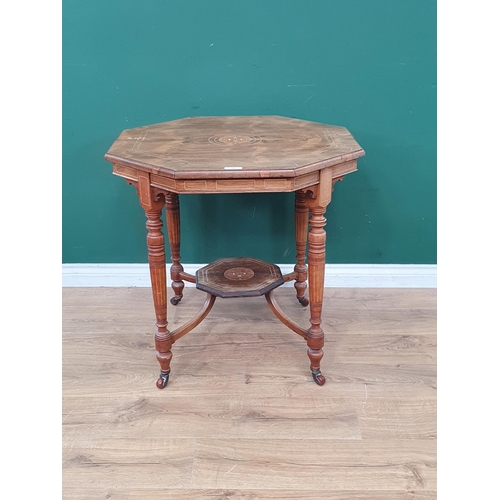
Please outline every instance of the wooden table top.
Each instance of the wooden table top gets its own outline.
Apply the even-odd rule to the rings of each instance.
[[[135,168],[169,178],[178,179],[206,179],[250,177],[263,178],[275,177],[288,178],[300,176],[332,166],[350,162],[364,155],[363,150],[346,128],[279,116],[230,116],[226,117],[193,117],[126,130],[121,133],[104,158],[116,165]]]

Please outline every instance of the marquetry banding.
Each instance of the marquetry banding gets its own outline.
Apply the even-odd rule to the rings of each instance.
[[[225,179],[221,180],[216,180],[216,189],[222,191],[244,190],[255,190],[255,180],[251,179],[237,180],[237,181],[230,179],[228,180]]]
[[[163,187],[177,191],[177,181],[174,179],[169,178],[157,175],[158,174],[151,174],[150,179],[151,177],[151,185],[158,187]]]
[[[184,190],[187,191],[193,190],[194,191],[206,191],[207,189],[207,182],[205,181],[184,181]]]
[[[290,181],[286,179],[267,179],[265,180],[264,181],[264,188],[267,190],[274,190],[272,189],[280,190],[285,189],[290,185]]]
[[[138,180],[138,174],[136,169],[126,166],[118,164],[115,164],[113,168],[113,172],[117,175],[123,177],[127,179]]]

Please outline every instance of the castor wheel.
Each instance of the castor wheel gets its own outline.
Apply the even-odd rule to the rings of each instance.
[[[308,299],[304,297],[299,297],[301,298],[298,298],[299,303],[304,307],[305,307],[309,305],[309,301]]]
[[[167,373],[160,373],[160,375],[156,383],[157,388],[162,389],[166,387],[168,383],[169,377],[169,372]]]
[[[181,298],[173,297],[172,297],[170,301],[173,306],[174,304],[174,306],[178,304],[181,300]]]
[[[322,372],[318,370],[319,371],[314,372],[313,370],[312,375],[312,376],[315,382],[320,386],[324,385],[326,381],[324,376],[320,373]]]

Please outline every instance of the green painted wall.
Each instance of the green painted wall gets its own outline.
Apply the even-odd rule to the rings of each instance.
[[[121,130],[189,116],[220,115],[282,115],[347,127],[367,153],[358,163],[359,170],[338,183],[327,213],[327,263],[436,263],[436,5],[434,0],[254,0],[250,2],[234,0],[97,0],[63,0],[63,259],[64,263],[147,262],[144,217],[133,188],[111,174],[111,165],[102,158]],[[181,195],[183,262],[207,262],[223,256],[252,256],[279,263],[292,263],[294,257],[293,195]]]

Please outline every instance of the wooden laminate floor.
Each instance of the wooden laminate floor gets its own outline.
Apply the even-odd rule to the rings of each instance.
[[[436,291],[431,289],[326,289],[323,317],[326,338],[322,370],[328,382],[321,388],[312,381],[304,339],[284,327],[274,316],[263,298],[218,300],[208,317],[193,331],[174,344],[171,377],[167,388],[161,391],[154,386],[159,370],[154,347],[154,312],[149,288],[64,288],[63,299],[63,498],[69,500],[111,499],[116,500],[269,499],[396,500],[436,499]],[[205,293],[187,287],[182,303],[169,309],[169,322],[172,329],[191,318],[204,302]],[[298,304],[290,287],[275,291],[281,307],[299,324],[308,326],[308,310]]]

